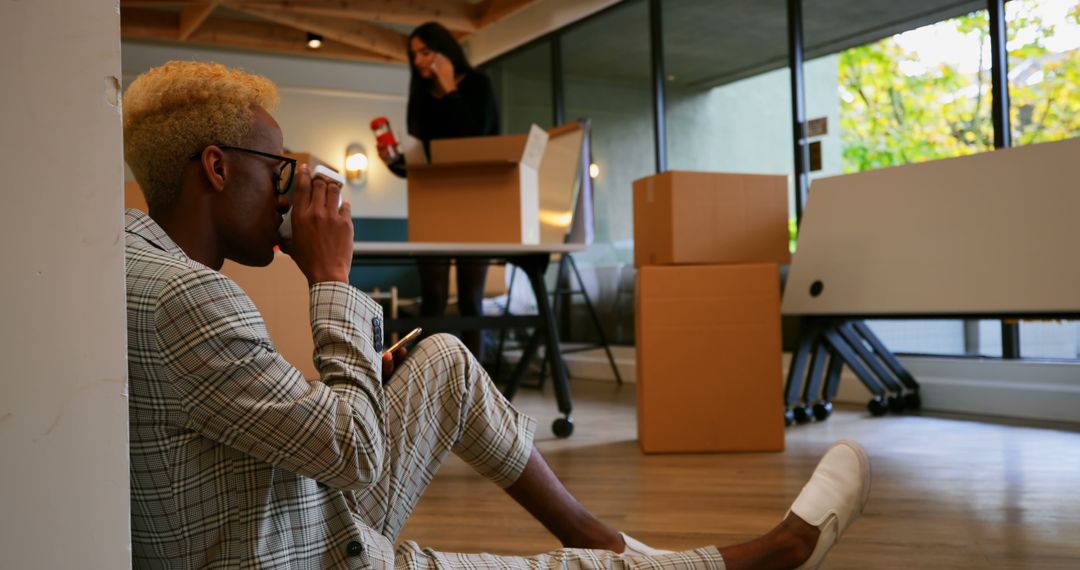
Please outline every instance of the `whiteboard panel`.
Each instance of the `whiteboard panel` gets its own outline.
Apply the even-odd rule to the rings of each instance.
[[[981,154],[816,180],[810,193],[784,295],[782,313],[790,315],[930,315],[1057,314],[1080,313],[1080,258],[1076,238],[1080,229],[1080,138],[995,151]],[[815,281],[821,284],[817,297],[810,292]]]

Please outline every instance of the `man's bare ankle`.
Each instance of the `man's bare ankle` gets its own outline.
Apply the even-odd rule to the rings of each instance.
[[[603,550],[609,550],[620,554],[626,548],[621,534],[613,528],[609,526],[601,524],[601,525],[582,532],[573,537],[560,540],[565,548],[581,548]]]
[[[777,529],[779,531],[777,537],[781,544],[781,548],[788,552],[793,566],[797,566],[807,560],[812,553],[820,533],[819,529],[793,514],[789,514]]]

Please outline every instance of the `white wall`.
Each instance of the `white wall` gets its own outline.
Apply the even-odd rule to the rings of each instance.
[[[122,210],[122,173],[119,91],[120,61],[119,19],[116,0],[0,2],[0,109],[4,109],[0,134],[0,168],[4,173],[4,222],[0,226],[0,263],[3,267],[3,316],[0,322],[0,542],[0,565],[8,569],[125,568],[130,566],[126,373],[126,342]]]
[[[902,364],[916,379],[920,386],[922,409],[935,412],[973,414],[1014,418],[1078,423],[1076,410],[1080,407],[1080,385],[1077,380],[1080,366],[1070,362],[1034,362],[1018,360],[951,358],[941,358],[930,356],[908,356],[898,358]],[[872,395],[849,368],[845,366],[835,401],[850,404],[865,405]],[[785,376],[790,356],[785,354]]]
[[[266,76],[278,84],[281,100],[279,107],[272,113],[282,127],[286,147],[296,152],[309,152],[340,169],[343,165],[345,148],[354,141],[366,147],[372,166],[366,186],[361,189],[349,189],[348,195],[354,217],[405,217],[407,212],[406,184],[387,170],[375,153],[374,138],[369,127],[372,118],[386,116],[401,140],[406,130],[405,118],[409,72],[405,65],[363,63],[261,54],[125,41],[122,45],[122,61],[125,86],[139,74],[172,59],[212,61]]]

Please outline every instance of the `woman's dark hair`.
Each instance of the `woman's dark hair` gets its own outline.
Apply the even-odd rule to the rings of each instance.
[[[431,90],[432,85],[430,80],[426,80],[419,75],[414,63],[414,53],[412,49],[412,38],[419,38],[427,47],[449,59],[453,65],[456,74],[468,74],[474,69],[469,63],[461,46],[446,27],[436,22],[427,22],[414,29],[409,36],[407,50],[411,74],[409,92],[407,120],[409,134],[422,138],[418,117],[415,107],[419,105],[423,95]]]

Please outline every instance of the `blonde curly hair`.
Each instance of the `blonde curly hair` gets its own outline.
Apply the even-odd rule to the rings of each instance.
[[[182,173],[192,155],[211,144],[240,146],[253,125],[253,104],[270,111],[278,102],[277,88],[269,79],[216,63],[187,61],[170,61],[139,76],[128,88],[123,99],[123,126],[125,158],[142,190],[152,211],[172,204],[179,190]]]

